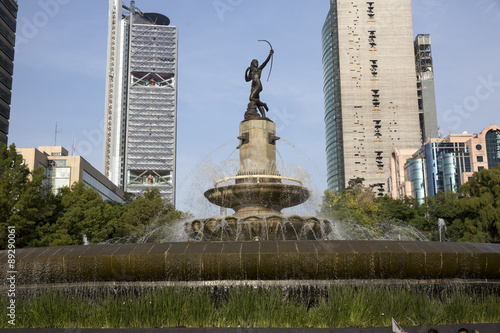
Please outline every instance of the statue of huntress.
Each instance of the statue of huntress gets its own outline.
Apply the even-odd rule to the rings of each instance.
[[[259,66],[258,60],[254,59],[251,61],[251,65],[246,70],[245,74],[245,78],[246,82],[252,81],[251,92],[249,98],[250,102],[249,105],[249,109],[252,107],[257,107],[261,114],[264,119],[265,117],[265,111],[268,111],[269,109],[266,103],[262,102],[259,95],[262,90],[261,75],[262,71],[265,67],[271,58],[275,50],[271,49],[268,56],[264,62]]]

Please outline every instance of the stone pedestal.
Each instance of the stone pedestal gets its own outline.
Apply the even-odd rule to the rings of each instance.
[[[280,139],[276,135],[275,124],[269,120],[262,118],[240,122],[240,144],[238,148],[240,149],[240,169],[236,176],[251,175],[270,175],[279,176],[276,166],[276,140]]]

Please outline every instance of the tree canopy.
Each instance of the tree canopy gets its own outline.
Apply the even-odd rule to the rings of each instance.
[[[388,196],[376,197],[371,188],[363,185],[364,179],[358,178],[350,180],[346,189],[339,193],[325,190],[321,211],[324,216],[338,220],[353,221],[367,227],[374,226],[379,223],[389,221],[405,223],[415,227],[432,240],[439,240],[439,233],[438,220],[443,219],[446,223],[446,239],[451,241],[500,243],[500,165],[492,169],[487,169],[474,173],[472,179],[462,185],[459,189],[459,193],[447,192],[438,192],[435,196],[426,198],[424,203],[420,204],[413,198],[394,199]]]
[[[6,248],[7,234],[7,226],[16,226],[16,248],[44,246],[76,245],[84,243],[84,238],[91,244],[96,244],[115,237],[123,237],[131,234],[143,227],[153,223],[158,226],[167,225],[186,217],[185,213],[178,211],[167,199],[162,199],[159,191],[154,188],[146,190],[142,195],[130,200],[123,205],[104,200],[96,190],[82,182],[76,182],[70,187],[63,188],[55,195],[51,189],[43,168],[38,168],[31,171],[24,165],[22,156],[16,153],[15,144],[8,147],[0,142],[0,248]]]
[[[459,191],[462,196],[459,200],[459,204],[456,205],[457,215],[453,222],[453,229],[457,234],[459,240],[470,242],[483,242],[500,243],[500,165],[491,169],[484,169],[478,172],[474,173],[471,179],[460,187]]]
[[[6,243],[6,234],[7,226],[16,226],[16,247],[40,245],[37,230],[44,225],[55,220],[57,213],[57,199],[50,189],[49,185],[44,181],[46,177],[42,168],[35,169],[31,172],[24,164],[22,156],[16,153],[15,144],[8,147],[4,144],[0,144],[0,246],[5,249]]]

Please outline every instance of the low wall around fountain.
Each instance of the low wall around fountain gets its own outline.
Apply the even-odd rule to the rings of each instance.
[[[93,245],[22,249],[16,250],[17,285],[95,282],[188,281],[241,280],[341,280],[345,279],[414,280],[456,279],[468,280],[500,281],[500,244],[378,241],[263,241],[259,242],[177,242],[158,244]],[[0,269],[7,273],[7,251],[0,251]]]

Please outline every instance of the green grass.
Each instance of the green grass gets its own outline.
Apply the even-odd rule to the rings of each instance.
[[[487,323],[500,322],[500,297],[497,292],[486,292],[479,290],[445,290],[437,291],[389,286],[367,287],[344,286],[325,289],[312,288],[294,289],[271,287],[193,288],[171,287],[144,290],[126,289],[119,292],[59,291],[47,291],[28,296],[19,296],[16,300],[16,327],[55,328],[102,328],[177,327],[235,327],[239,325],[243,327],[361,327],[390,326],[392,316],[403,326],[467,323]],[[0,323],[1,328],[12,328],[6,316],[1,316]],[[1,306],[8,306],[5,296],[1,301]]]

